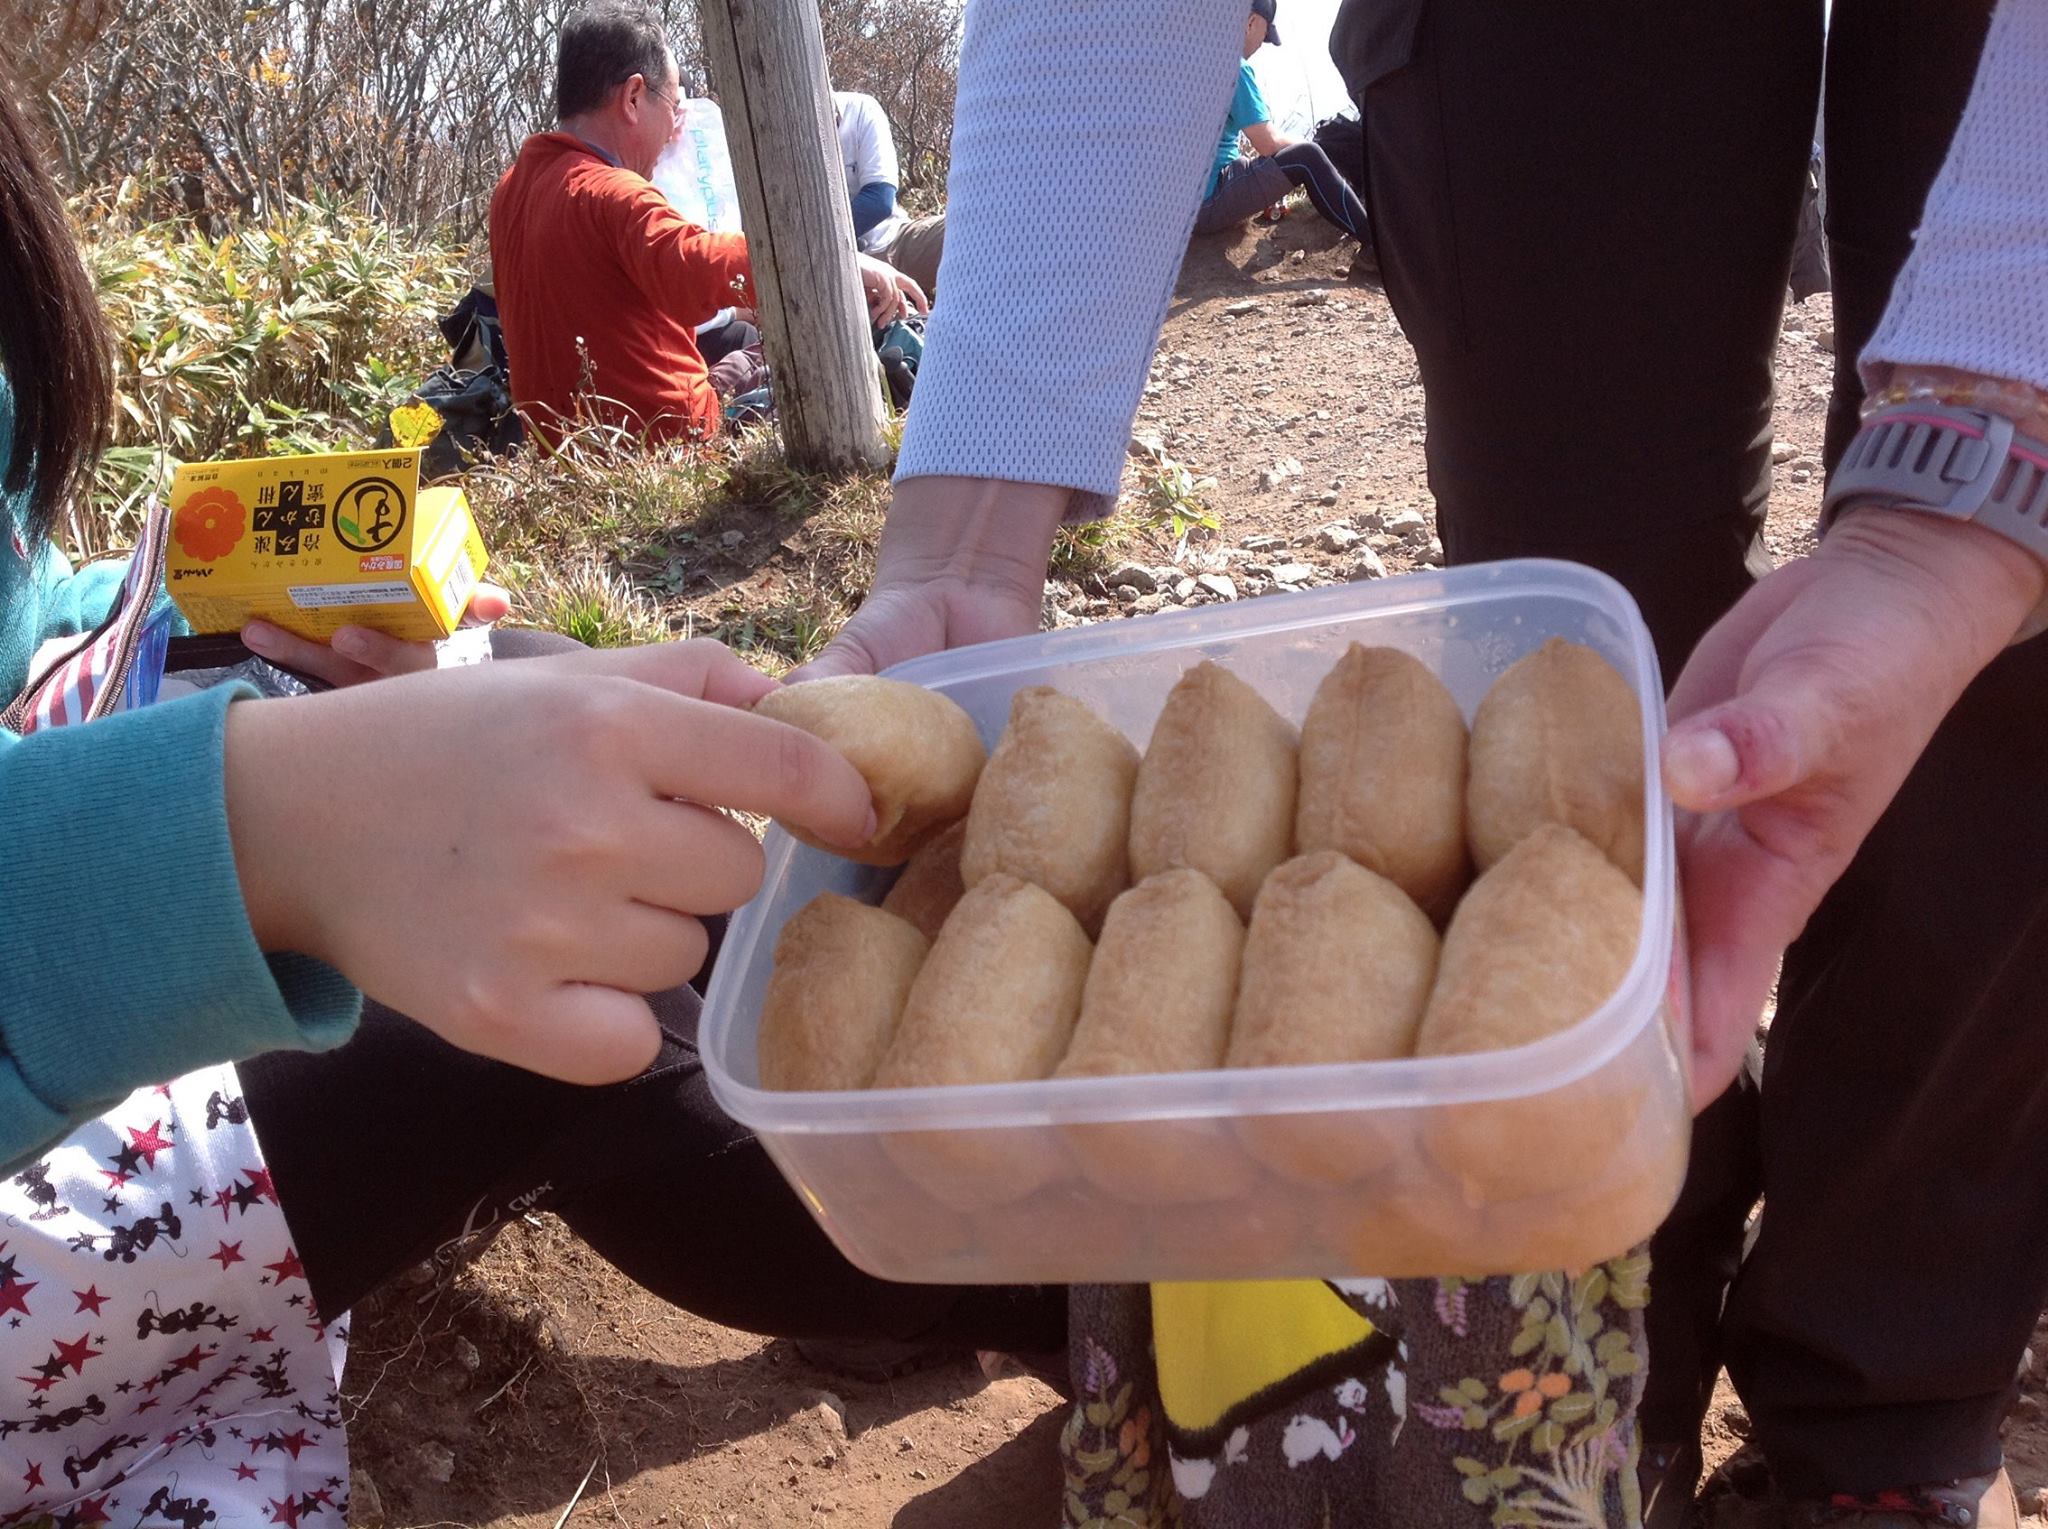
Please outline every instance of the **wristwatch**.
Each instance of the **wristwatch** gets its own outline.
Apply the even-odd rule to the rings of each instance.
[[[1842,512],[1865,505],[1907,509],[1974,523],[2016,542],[2048,567],[2048,444],[2019,433],[2011,420],[1974,408],[1910,400],[1881,408],[1869,415],[1833,473],[1825,495],[1820,528],[1823,535]],[[2048,627],[2048,600],[2044,600],[2020,631],[2022,639]]]

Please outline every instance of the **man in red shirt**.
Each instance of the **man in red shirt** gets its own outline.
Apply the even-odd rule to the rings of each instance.
[[[496,287],[516,403],[550,442],[583,418],[623,428],[650,441],[710,437],[720,429],[722,404],[716,380],[742,390],[760,381],[760,365],[723,363],[715,378],[698,347],[695,329],[727,306],[751,306],[754,287],[744,236],[710,232],[682,218],[648,179],[678,124],[680,78],[657,15],[643,5],[602,0],[571,13],[560,35],[556,91],[558,131],[529,137],[494,195],[489,219]],[[926,301],[914,282],[869,257],[858,257],[872,315],[881,324]]]

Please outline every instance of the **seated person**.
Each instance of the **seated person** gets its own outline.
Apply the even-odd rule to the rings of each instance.
[[[664,146],[675,133],[680,100],[678,72],[657,14],[642,4],[600,0],[573,11],[560,34],[556,93],[559,130],[529,137],[492,199],[490,231],[514,399],[545,440],[558,440],[567,425],[587,418],[655,441],[711,437],[721,428],[721,399],[758,388],[767,376],[758,345],[743,345],[708,367],[694,331],[729,305],[751,306],[755,288],[744,235],[713,233],[683,219],[648,179]],[[887,322],[903,313],[906,300],[924,307],[923,291],[878,261],[861,256],[861,280],[876,322]]]
[[[916,219],[900,214],[896,205],[899,168],[891,127],[882,106],[873,96],[857,92],[835,91],[833,95],[837,133],[858,248],[915,280],[928,293],[935,291],[944,233],[944,214]]]
[[[1282,199],[1294,185],[1304,188],[1320,215],[1371,251],[1365,205],[1316,142],[1290,139],[1277,131],[1249,60],[1265,43],[1280,44],[1275,24],[1275,0],[1251,0],[1244,36],[1238,80],[1215,163],[1193,230],[1199,234],[1213,233],[1240,224]],[[1240,136],[1253,152],[1240,154]]]

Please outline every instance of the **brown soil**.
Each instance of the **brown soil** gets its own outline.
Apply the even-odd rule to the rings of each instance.
[[[346,1387],[353,1421],[358,1524],[555,1526],[564,1518],[691,1529],[820,1524],[901,1529],[1016,1529],[1058,1522],[1058,1397],[1029,1377],[988,1380],[970,1359],[885,1384],[838,1380],[809,1367],[791,1347],[700,1322],[638,1290],[549,1218],[529,1218],[451,1280],[401,1281],[359,1311]],[[1185,570],[1227,572],[1254,593],[1278,563],[1309,567],[1308,583],[1346,578],[1369,546],[1393,573],[1431,559],[1428,541],[1388,534],[1379,523],[1408,508],[1434,517],[1422,460],[1422,393],[1413,358],[1376,283],[1348,279],[1348,254],[1314,216],[1299,210],[1278,225],[1192,249],[1136,430],[1169,457],[1217,480],[1205,498],[1221,529],[1185,549]],[[1769,539],[1779,558],[1802,551],[1819,502],[1819,451],[1830,368],[1830,310],[1825,296],[1789,310],[1779,353],[1779,485]],[[803,536],[768,510],[714,577],[719,605],[787,599],[788,559],[806,556]],[[2008,1452],[2026,1507],[2048,1483],[2048,1394],[2041,1375],[2027,1381],[2008,1431]],[[1060,622],[1123,611],[1113,590],[1086,576],[1058,593]],[[1736,1449],[1749,1426],[1725,1381],[1706,1435],[1711,1463]],[[1362,538],[1341,552],[1317,545],[1320,531],[1344,522]],[[1164,543],[1124,551],[1155,568],[1172,557]]]

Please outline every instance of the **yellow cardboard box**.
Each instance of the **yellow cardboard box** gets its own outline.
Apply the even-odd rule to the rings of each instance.
[[[326,638],[344,624],[362,625],[408,641],[444,638],[456,629],[488,559],[463,491],[450,487],[420,488],[418,448],[363,453],[274,457],[180,467],[173,482],[166,582],[173,601],[197,633],[232,632],[257,617],[309,638]]]

